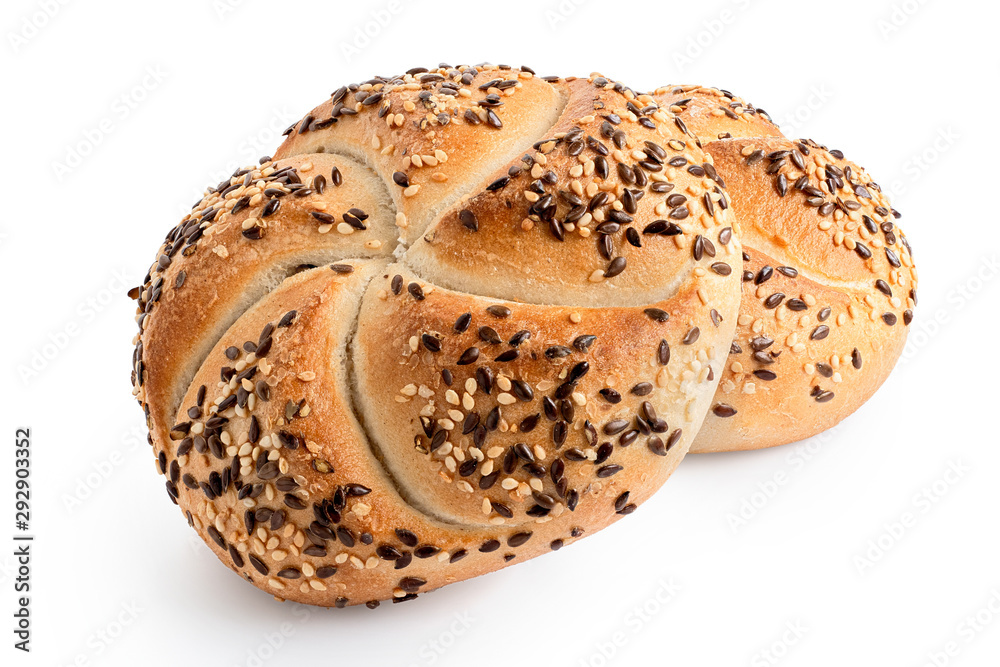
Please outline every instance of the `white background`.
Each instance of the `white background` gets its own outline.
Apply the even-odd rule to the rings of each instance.
[[[554,0],[434,3],[400,2],[128,1],[6,0],[0,10],[4,173],[0,239],[3,339],[0,589],[4,665],[268,665],[356,663],[372,665],[484,664],[621,665],[997,665],[1000,654],[1000,496],[995,355],[998,325],[996,176],[997,10],[995,3],[883,0],[812,3],[776,0],[657,3]],[[604,73],[642,91],[666,83],[704,83],[729,89],[768,110],[786,131],[842,149],[894,195],[920,271],[919,303],[905,358],[876,397],[834,431],[803,443],[762,452],[689,457],[659,494],[628,519],[557,554],[429,594],[407,604],[331,611],[275,602],[220,566],[169,502],[147,446],[129,382],[134,306],[124,293],[140,281],[164,235],[208,184],[272,151],[282,130],[343,83],[439,63],[484,62],[531,65],[540,75]],[[29,656],[13,650],[13,439],[16,426],[31,426],[33,435],[33,648]]]

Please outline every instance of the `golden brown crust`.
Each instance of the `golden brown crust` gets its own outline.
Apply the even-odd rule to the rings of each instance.
[[[437,284],[499,298],[563,304],[594,305],[643,305],[671,295],[678,286],[678,278],[695,265],[692,245],[700,235],[707,251],[714,252],[721,230],[732,227],[734,219],[710,161],[691,136],[681,131],[670,115],[658,110],[651,97],[618,90],[611,81],[597,87],[591,80],[577,79],[565,83],[569,102],[551,132],[521,158],[492,175],[489,187],[456,203],[416,241],[404,258],[418,273]]]
[[[814,142],[768,138],[723,140],[707,145],[730,189],[741,194],[738,199],[733,195],[733,209],[744,224],[741,228],[746,245],[801,266],[802,270],[829,283],[851,285],[872,292],[877,279],[889,280],[897,275],[907,278],[912,266],[904,235],[899,229],[888,199],[862,168]]]
[[[744,450],[774,446],[807,438],[830,428],[861,406],[888,377],[905,344],[904,313],[891,328],[864,301],[867,293],[833,286],[811,280],[791,267],[758,251],[748,249],[738,327],[716,396],[694,444],[697,452]],[[770,273],[771,278],[758,285],[754,279]],[[780,305],[768,307],[780,298]]]
[[[675,107],[692,132],[699,134],[730,194],[742,234],[744,253],[743,296],[735,341],[711,411],[691,450],[696,452],[753,449],[801,440],[831,427],[862,405],[883,382],[901,354],[915,301],[916,273],[906,239],[895,221],[898,216],[882,192],[865,171],[836,152],[809,140],[793,141],[781,137],[776,127],[758,113],[733,115],[711,112],[721,98],[749,108],[743,101],[713,89],[685,87],[668,95],[688,97],[684,112]],[[656,97],[665,103],[671,101],[662,92]]]
[[[653,97],[658,103],[681,119],[687,129],[706,143],[720,139],[755,137],[779,137],[784,136],[765,111],[731,93],[715,88],[691,85],[672,85],[659,88],[653,93]]]
[[[512,524],[459,525],[440,521],[402,498],[367,444],[367,436],[353,413],[346,352],[362,291],[383,266],[373,261],[356,260],[339,263],[337,272],[321,266],[290,278],[241,317],[213,350],[184,400],[185,409],[219,407],[235,403],[218,412],[227,420],[219,433],[201,416],[181,421],[170,446],[178,465],[168,465],[169,488],[195,528],[220,559],[247,580],[278,597],[322,606],[375,605],[381,600],[403,601],[449,583],[491,571],[560,548],[586,533],[589,524],[603,525],[629,512],[613,511],[623,487],[616,479],[587,487],[578,512],[563,512],[561,520]],[[256,341],[265,330],[271,343],[264,357],[246,353],[231,361],[225,352],[245,340]],[[685,442],[662,459],[660,474],[665,478],[683,457]],[[641,484],[629,499],[643,501],[650,490]],[[220,368],[230,380],[219,381]],[[211,445],[213,435],[226,441]]]
[[[339,88],[331,97],[292,127],[286,140],[277,150],[276,157],[320,152],[345,154],[372,167],[384,180],[395,204],[401,239],[409,244],[422,233],[443,207],[462,194],[471,191],[498,168],[514,160],[544,135],[555,121],[564,103],[562,86],[542,80],[525,71],[487,66],[476,68],[464,67],[419,71]]]
[[[169,236],[137,296],[140,316],[133,380],[168,493],[221,560],[252,583],[280,597],[329,607],[401,599],[559,548],[630,513],[665,481],[689,447],[715,392],[738,312],[740,247],[729,205],[706,154],[651,100],[605,78],[542,81],[528,72],[483,66],[422,72],[347,89],[359,111],[300,122],[273,163],[270,159],[219,184]],[[441,215],[455,215],[462,197],[476,199],[480,231],[453,226],[441,235],[467,234],[488,253],[504,253],[504,224],[525,217],[526,199],[508,209],[500,189],[487,187],[525,155],[546,155],[541,146],[568,100],[572,123],[599,102],[618,118],[588,121],[588,131],[624,125],[599,141],[644,152],[611,162],[606,211],[643,191],[644,204],[620,221],[615,242],[662,219],[629,259],[635,278],[597,282],[580,272],[550,280],[555,267],[590,266],[596,249],[517,228],[538,250],[520,259],[539,282],[526,281],[503,302],[492,299],[488,275],[468,270],[447,289],[423,273],[408,244],[420,230],[441,228]],[[580,156],[552,157],[553,177],[540,178],[542,193],[572,192],[573,168],[602,151],[593,143]],[[681,203],[667,205],[655,182],[668,183],[690,203],[687,216],[669,216]],[[486,100],[500,126],[463,120]],[[671,149],[688,160],[669,169],[658,161]],[[481,356],[467,365],[457,361],[479,339]],[[629,162],[636,183],[622,183],[617,164]],[[467,311],[471,319],[467,331],[455,333],[454,324]],[[431,249],[423,258],[444,263],[446,250]],[[646,145],[655,136],[680,148]],[[657,280],[660,286],[646,292],[640,279]],[[457,433],[479,418],[484,429]],[[488,369],[493,373],[488,393],[480,385]],[[527,211],[537,227],[547,213]],[[543,395],[557,411],[549,422]],[[496,429],[485,427],[497,407]],[[523,421],[539,413],[534,430]],[[556,139],[559,153],[573,142]],[[392,181],[403,169],[407,185]]]
[[[711,288],[689,278],[675,297],[643,307],[585,308],[502,302],[434,287],[395,264],[373,283],[362,306],[353,356],[358,405],[371,438],[380,448],[383,462],[413,504],[447,520],[465,525],[526,525],[578,508],[576,520],[588,528],[600,522],[600,510],[583,522],[579,510],[586,510],[588,490],[606,485],[631,492],[631,499],[645,498],[666,479],[662,466],[672,469],[673,461],[660,459],[650,448],[683,449],[700,424],[708,389],[725,356],[728,344],[716,334],[732,325],[714,319],[694,292]],[[506,504],[507,509],[486,505],[483,500]],[[555,476],[553,464],[565,472]]]
[[[133,361],[135,395],[148,409],[152,429],[164,433],[170,428],[178,402],[211,345],[241,312],[301,265],[327,263],[348,256],[388,256],[394,244],[392,217],[385,210],[387,198],[382,183],[361,166],[337,156],[319,155],[273,162],[265,160],[254,168],[242,169],[210,193],[170,232],[138,295],[140,336]],[[342,221],[351,209],[365,218],[360,231]]]

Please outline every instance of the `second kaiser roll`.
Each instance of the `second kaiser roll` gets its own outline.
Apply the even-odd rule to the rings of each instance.
[[[725,184],[742,231],[743,255],[742,275],[743,295],[737,330],[711,411],[691,450],[697,452],[755,449],[801,440],[830,428],[861,406],[884,382],[902,352],[916,301],[917,276],[909,245],[896,220],[901,217],[866,171],[839,152],[812,141],[786,139],[765,112],[726,91],[698,86],[668,86],[655,91],[654,99],[677,116],[701,141]]]
[[[136,290],[138,331],[133,359],[133,392],[146,414],[154,456],[170,499],[224,565],[251,584],[282,599],[333,607],[407,601],[425,592],[560,549],[632,512],[664,483],[688,450],[713,400],[730,348],[739,310],[741,249],[734,211],[708,156],[677,119],[654,100],[606,77],[540,78],[527,69],[484,65],[419,69],[343,87],[292,127],[277,152],[219,182],[167,235],[142,286]],[[620,544],[619,560],[634,553],[633,546]]]

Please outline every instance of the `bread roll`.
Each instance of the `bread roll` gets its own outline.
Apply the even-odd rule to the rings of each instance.
[[[762,448],[801,440],[831,427],[862,405],[887,378],[903,349],[916,300],[917,277],[908,241],[896,221],[900,216],[866,171],[837,152],[810,140],[786,140],[765,112],[722,90],[690,86],[672,86],[655,91],[657,101],[678,115],[711,155],[733,201],[733,208],[741,224],[744,258],[742,270],[743,296],[736,335],[711,411],[691,450],[703,452]]]
[[[705,152],[652,98],[597,75],[584,79],[540,79],[525,69],[479,66],[423,70],[346,87],[292,128],[275,157],[238,171],[210,191],[168,236],[140,289],[133,381],[168,494],[222,562],[253,584],[283,599],[330,607],[398,601],[561,548],[631,512],[664,482],[684,456],[712,401],[736,324],[741,250],[732,209]]]

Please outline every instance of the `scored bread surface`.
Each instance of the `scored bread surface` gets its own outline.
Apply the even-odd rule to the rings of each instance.
[[[151,441],[169,496],[224,564],[278,598],[330,607],[401,600],[560,548],[630,513],[662,485],[687,451],[711,404],[736,327],[742,256],[732,205],[709,157],[683,123],[653,99],[597,74],[585,79],[539,78],[526,69],[486,66],[424,69],[345,87],[290,128],[279,151],[220,183],[169,233],[141,289],[133,375],[134,393],[146,412]]]

